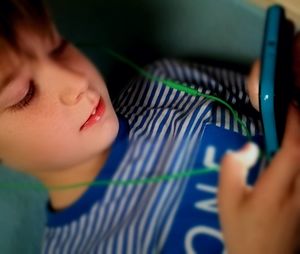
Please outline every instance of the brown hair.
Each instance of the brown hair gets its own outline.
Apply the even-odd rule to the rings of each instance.
[[[19,51],[21,42],[18,38],[18,29],[21,27],[35,32],[42,36],[48,35],[51,28],[51,21],[49,13],[43,1],[44,0],[0,0],[0,52],[6,50],[7,46],[15,51]]]

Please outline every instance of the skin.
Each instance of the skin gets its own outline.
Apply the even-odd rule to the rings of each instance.
[[[39,179],[46,185],[62,185],[91,180],[98,174],[106,160],[113,142],[118,132],[118,121],[112,106],[104,80],[89,60],[70,44],[60,56],[54,56],[50,53],[59,45],[60,36],[54,28],[54,40],[40,38],[30,31],[20,29],[20,37],[22,41],[22,55],[12,55],[11,70],[18,70],[18,74],[9,87],[0,97],[0,153],[3,163],[12,168],[31,174]],[[298,239],[300,206],[299,202],[300,188],[299,172],[300,158],[300,114],[297,108],[291,106],[283,146],[252,189],[246,185],[245,180],[248,170],[257,158],[257,148],[253,144],[236,153],[227,154],[223,160],[220,178],[219,205],[221,219],[226,245],[230,254],[265,253],[293,253]],[[87,187],[61,192],[50,192],[50,201],[54,209],[58,210],[68,207],[83,194]],[[81,132],[80,128],[92,111],[98,100],[101,95],[106,106],[104,116],[96,125]],[[27,92],[29,80],[34,80],[37,88],[36,96],[28,107],[12,112],[11,107],[22,99]],[[252,103],[255,105],[257,90],[254,84],[258,78],[256,66],[254,78],[250,75],[248,84]]]
[[[117,118],[111,102],[105,82],[93,64],[77,49],[71,44],[67,45],[62,53],[56,54],[52,53],[60,44],[62,38],[57,31],[53,28],[54,38],[40,38],[35,33],[25,29],[19,29],[19,35],[22,42],[22,54],[18,55],[10,54],[10,68],[5,70],[17,70],[17,74],[0,97],[0,156],[4,164],[14,169],[33,175],[46,185],[62,185],[85,181],[91,181],[99,172],[103,166],[109,154],[111,146],[116,137],[119,127]],[[87,187],[61,192],[50,192],[50,201],[54,209],[58,210],[67,207],[81,196]],[[80,132],[80,128],[90,115],[98,102],[101,95],[105,105],[105,110],[101,120],[91,127]],[[21,101],[28,90],[30,80],[34,81],[36,88],[36,93],[29,105],[21,109],[12,110],[13,105]]]
[[[265,169],[253,187],[246,186],[246,177],[252,165],[254,165],[258,155],[258,149],[256,145],[252,144],[246,145],[242,150],[228,154],[222,159],[219,187],[218,200],[221,222],[227,249],[229,254],[249,253],[262,254],[282,254],[299,253],[300,231],[300,133],[300,112],[299,107],[292,104],[289,110],[283,143],[280,149],[271,162]],[[257,61],[253,66],[248,82],[248,89],[253,106],[258,109],[258,90],[259,62]],[[295,81],[295,85],[299,87],[300,73],[300,37],[298,34],[295,39],[294,61]]]

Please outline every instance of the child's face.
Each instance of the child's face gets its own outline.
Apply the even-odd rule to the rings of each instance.
[[[104,80],[90,61],[71,44],[65,44],[59,34],[55,32],[54,38],[42,38],[30,31],[20,30],[22,54],[17,55],[12,52],[6,52],[4,59],[1,55],[0,66],[0,157],[7,166],[27,172],[35,172],[39,170],[47,170],[62,169],[73,166],[99,155],[111,145],[115,138],[118,130],[118,121],[110,100]],[[83,125],[89,117],[98,103],[100,98],[104,101],[105,109],[99,121],[88,128],[81,130]]]

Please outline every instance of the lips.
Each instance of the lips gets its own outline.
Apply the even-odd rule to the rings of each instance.
[[[92,126],[101,119],[105,110],[105,105],[102,98],[100,97],[99,101],[97,105],[93,110],[91,114],[84,124],[81,126],[80,131],[81,131]]]

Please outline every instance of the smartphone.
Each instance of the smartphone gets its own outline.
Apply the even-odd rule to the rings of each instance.
[[[264,32],[263,44],[261,56],[261,64],[259,88],[259,103],[260,111],[264,133],[265,143],[265,149],[267,160],[270,160],[278,150],[282,142],[285,126],[288,107],[292,97],[293,89],[292,53],[293,49],[294,29],[293,23],[286,18],[284,8],[279,5],[274,5],[268,8],[266,18]]]

